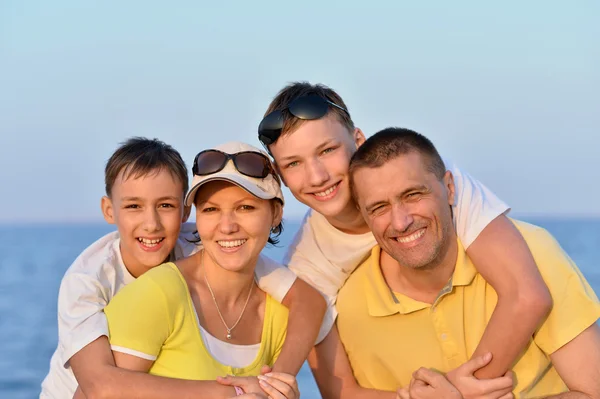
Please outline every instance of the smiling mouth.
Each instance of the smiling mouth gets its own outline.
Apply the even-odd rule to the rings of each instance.
[[[397,242],[404,243],[410,243],[417,240],[425,234],[426,230],[427,229],[423,228],[413,233],[408,236],[401,237],[397,237],[395,238]]]
[[[217,241],[218,245],[222,247],[223,248],[229,248],[227,249],[236,248],[242,246],[246,241],[247,243],[247,239],[239,239],[237,240],[221,240]]]
[[[319,192],[312,193],[314,196],[319,197],[325,197],[329,195],[335,191],[335,190],[339,185],[339,183],[337,183],[335,184],[329,188],[323,191]]]
[[[149,239],[141,237],[139,237],[136,239],[146,247],[151,248],[155,247],[159,244],[164,240],[164,236],[163,238],[151,239]]]

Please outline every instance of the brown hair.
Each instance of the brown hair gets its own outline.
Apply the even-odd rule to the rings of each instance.
[[[389,161],[403,155],[413,152],[419,153],[423,157],[427,170],[432,173],[439,179],[442,180],[446,172],[446,167],[441,157],[432,142],[424,136],[416,132],[409,129],[393,127],[389,127],[374,134],[365,141],[352,156],[349,167],[350,183],[353,196],[356,200],[356,195],[354,187],[353,177],[356,170],[363,168],[377,168],[382,166]]]
[[[133,137],[124,142],[120,146],[110,157],[105,167],[105,185],[106,195],[110,198],[113,186],[118,176],[122,173],[124,179],[128,178],[132,176],[136,178],[163,170],[170,172],[173,178],[181,182],[184,195],[188,189],[188,175],[186,165],[178,151],[169,145],[157,139],[149,139],[141,137]]]
[[[279,91],[270,104],[264,115],[265,116],[276,110],[281,110],[284,118],[284,122],[281,132],[282,136],[290,133],[297,129],[305,121],[296,117],[288,111],[289,104],[297,98],[309,95],[316,95],[333,103],[347,110],[348,109],[343,100],[334,90],[323,84],[311,84],[307,82],[293,82]],[[349,114],[336,107],[330,106],[327,115],[334,114],[340,123],[350,132],[354,132],[354,124]]]

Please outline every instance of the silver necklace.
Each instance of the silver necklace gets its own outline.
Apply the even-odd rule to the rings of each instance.
[[[251,283],[246,301],[240,314],[236,322],[230,327],[227,325],[219,308],[216,298],[207,278],[206,269],[204,269],[204,278],[208,288],[211,295],[217,311],[220,318],[227,331],[226,338],[229,340],[233,338],[231,333],[236,326],[237,326],[241,319],[249,302],[249,299],[251,295],[254,284],[254,280],[251,280]],[[204,250],[202,256],[202,263],[204,266]]]

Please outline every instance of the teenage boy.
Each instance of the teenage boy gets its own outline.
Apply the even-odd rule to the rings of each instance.
[[[164,378],[115,367],[108,339],[108,328],[103,309],[120,289],[148,270],[167,261],[190,255],[199,249],[192,241],[189,228],[180,236],[181,223],[188,219],[183,200],[188,188],[188,178],[186,166],[179,153],[161,141],[134,137],[126,142],[114,152],[108,161],[105,170],[106,196],[102,198],[101,207],[106,222],[116,225],[118,231],[105,236],[83,251],[67,271],[61,283],[58,305],[59,344],[51,360],[50,372],[43,382],[40,398],[72,398],[78,385],[85,396],[91,398],[187,398],[235,396],[236,389],[211,381],[192,381]],[[289,332],[280,357],[274,366],[274,370],[296,375],[315,341],[325,308],[322,297],[287,269],[273,262],[266,261],[257,265],[256,272],[260,286],[290,309]],[[247,392],[259,387],[258,382],[248,378],[243,381]]]
[[[284,261],[296,274],[324,294],[328,302],[328,310],[315,349],[308,358],[322,393],[326,397],[354,397],[359,394],[370,394],[357,386],[334,324],[337,315],[335,305],[337,293],[353,270],[369,255],[376,241],[351,197],[348,171],[350,158],[365,139],[363,132],[354,125],[344,101],[336,92],[325,86],[299,82],[283,88],[270,104],[259,127],[259,139],[273,157],[283,181],[297,199],[310,207]],[[528,342],[531,335],[551,307],[551,299],[528,248],[519,232],[505,215],[510,208],[479,182],[446,161],[446,165],[454,174],[456,186],[456,199],[452,207],[454,227],[468,254],[481,274],[498,292],[499,300],[492,317],[473,356],[480,356],[491,351],[494,360],[474,374],[480,378],[498,377],[506,373]],[[329,384],[330,378],[321,378],[325,374],[335,375],[340,384]]]

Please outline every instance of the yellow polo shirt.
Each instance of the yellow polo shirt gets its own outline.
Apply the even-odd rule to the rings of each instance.
[[[379,264],[380,248],[375,246],[370,256],[353,274],[339,293],[337,304],[339,314],[337,324],[342,342],[348,355],[356,378],[361,387],[391,390],[409,384],[413,372],[422,366],[446,372],[466,362],[475,351],[497,302],[497,294],[477,271],[459,242],[458,258],[452,279],[440,293],[433,305],[417,301],[399,293],[393,293],[385,282]],[[551,235],[544,229],[521,222],[515,222],[527,242],[554,301],[554,306],[549,315],[533,336],[525,352],[513,368],[518,382],[514,392],[517,397],[535,397],[564,392],[567,388],[550,361],[549,355],[573,339],[600,318],[600,305],[597,297],[576,266]]]
[[[206,348],[199,328],[194,306],[185,280],[174,263],[166,263],[150,270],[125,287],[113,298],[105,309],[109,330],[111,347],[115,350],[153,361],[149,373],[166,377],[195,380],[213,380],[222,375],[253,376],[259,375],[262,366],[267,364],[272,366],[279,355],[285,339],[287,329],[288,309],[267,294],[260,348],[255,360],[248,366],[240,368],[222,364],[212,357]]]

